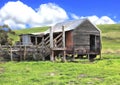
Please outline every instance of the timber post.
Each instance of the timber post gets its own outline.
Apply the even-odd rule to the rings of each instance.
[[[50,59],[53,63],[54,60],[54,56],[53,45],[53,30],[51,26],[50,31],[50,44],[51,52]]]
[[[35,44],[36,46],[38,41],[37,40],[37,36],[35,36]]]
[[[22,46],[20,44],[20,51],[19,49],[20,57],[20,61],[22,61]]]
[[[102,51],[101,53],[102,47],[102,42],[101,44],[102,40],[102,38],[100,35],[100,58],[99,59],[103,58],[102,57]],[[101,31],[100,34],[101,35]]]
[[[10,51],[11,61],[13,61],[13,56],[12,51],[12,47],[10,45]]]
[[[42,38],[42,47],[44,51],[45,45],[44,35]],[[42,60],[45,61],[45,57],[46,56],[42,55]]]
[[[26,58],[26,44],[24,47],[24,61]]]
[[[64,47],[63,52],[63,61],[66,62],[66,55],[65,42],[65,33],[64,26],[62,26],[63,37],[62,42],[63,40],[63,49]]]

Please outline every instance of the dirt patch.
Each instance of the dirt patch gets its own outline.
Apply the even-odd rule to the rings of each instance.
[[[0,67],[0,73],[1,75],[4,71],[4,68]]]
[[[116,53],[120,53],[120,49],[119,48],[116,52]]]
[[[78,80],[80,78],[86,78],[88,76],[85,74],[81,74],[78,76]]]
[[[115,50],[111,49],[105,49],[107,50],[103,50],[102,53],[108,54],[113,53],[120,53],[120,49]]]

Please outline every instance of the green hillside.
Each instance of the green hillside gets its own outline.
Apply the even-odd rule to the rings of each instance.
[[[15,30],[15,31],[18,35],[21,34],[25,34],[29,33],[27,34],[32,33],[41,32],[45,31],[50,27],[45,26],[47,27],[38,27],[30,28],[19,30]]]
[[[120,24],[111,24],[107,25],[108,24],[104,25],[98,25],[98,28],[100,28],[102,32],[102,41],[103,53],[108,53],[106,52],[110,53],[108,52],[113,53],[119,53],[120,51],[120,34],[119,36],[120,32]]]

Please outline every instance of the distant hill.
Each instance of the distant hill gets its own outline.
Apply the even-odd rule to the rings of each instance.
[[[120,24],[107,24],[105,25],[98,25],[97,27],[101,29],[102,35],[102,41],[103,53],[109,52],[107,53],[111,52],[109,53],[120,53]]]
[[[104,25],[97,25],[97,27],[101,29],[102,33],[113,32],[115,32],[120,31],[120,24],[106,24]]]
[[[45,26],[47,27],[37,27],[24,29],[18,30],[13,30],[15,31],[17,35],[21,34],[25,34],[29,33],[27,34],[32,33],[41,32],[45,31],[50,27]]]

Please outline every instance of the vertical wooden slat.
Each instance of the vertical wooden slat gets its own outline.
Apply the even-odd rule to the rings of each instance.
[[[97,39],[95,34],[95,53],[97,49]]]
[[[63,48],[65,48],[65,33],[64,26],[62,26],[63,38]]]
[[[44,37],[42,37],[42,46],[44,46],[45,42]]]
[[[24,61],[26,58],[26,44],[24,47]]]
[[[63,54],[63,61],[66,62],[66,56],[65,43],[65,33],[64,26],[62,26],[63,38],[62,42],[63,40],[63,49],[64,47]]]
[[[11,61],[13,61],[12,49],[11,45],[10,48],[10,49]]]
[[[53,61],[54,61],[54,57],[53,44],[53,30],[51,26],[50,31],[50,47],[52,52],[50,56],[50,60]]]
[[[51,26],[50,31],[50,47],[53,48],[53,30]]]
[[[35,36],[35,45],[37,45],[37,36]]]
[[[20,61],[22,61],[22,56],[23,58],[22,53],[22,45],[20,45]]]
[[[50,59],[53,63],[54,61],[54,51],[53,49],[50,57]]]
[[[43,35],[42,40],[42,49],[45,50],[44,48],[45,46],[44,47],[45,43],[45,40]],[[45,56],[43,54],[42,56],[42,60],[44,61],[45,60]]]
[[[102,57],[102,52],[101,54],[102,46],[102,36],[100,31],[100,60]]]

